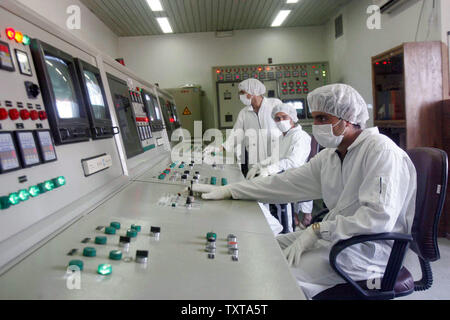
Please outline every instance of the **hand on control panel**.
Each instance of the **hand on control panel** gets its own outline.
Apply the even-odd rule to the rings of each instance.
[[[211,185],[201,184],[194,184],[191,189],[195,192],[202,193],[202,199],[209,200],[220,200],[231,199],[232,195],[230,190],[230,186],[222,186],[220,187]]]

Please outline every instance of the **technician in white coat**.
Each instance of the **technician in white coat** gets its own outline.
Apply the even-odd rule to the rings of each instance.
[[[261,177],[265,177],[277,174],[285,171],[289,169],[297,168],[303,165],[307,162],[311,149],[311,137],[304,131],[298,122],[297,111],[292,104],[281,104],[272,109],[272,117],[282,134],[279,139],[279,152],[273,152],[271,157],[253,166],[247,175],[247,179],[252,179],[257,176]],[[294,204],[265,204],[270,213],[277,218],[283,228],[282,233],[294,232],[295,227],[293,220],[293,210]],[[313,206],[313,201],[301,202],[296,206],[304,213],[311,214]]]
[[[237,118],[232,131],[225,143],[221,147],[229,152],[237,149],[239,155],[242,162],[242,153],[245,153],[245,162],[242,166],[243,176],[247,175],[249,162],[255,164],[267,158],[271,155],[270,151],[272,148],[272,141],[276,141],[281,134],[271,116],[272,110],[275,106],[282,103],[279,99],[265,97],[266,88],[263,83],[256,79],[248,79],[241,82],[238,87],[241,102],[246,106],[240,112]],[[215,150],[214,144],[205,148],[204,153],[209,153]],[[240,151],[245,148],[245,152]]]
[[[339,241],[360,235],[392,232],[410,234],[415,210],[416,186],[416,172],[414,166],[406,153],[387,137],[379,133],[377,128],[364,129],[368,116],[367,106],[359,93],[347,85],[338,84],[318,88],[307,96],[314,120],[313,133],[318,143],[327,148],[321,152],[305,165],[297,169],[290,170],[282,174],[215,189],[197,185],[194,191],[207,192],[201,196],[206,199],[256,199],[264,202],[279,203],[322,198],[330,211],[320,223],[314,224],[305,230],[277,237],[277,239],[300,285],[307,296],[312,297],[324,290],[344,282],[329,266],[329,255],[331,247]],[[368,279],[373,276],[373,270],[378,270],[381,277],[388,261],[392,243],[385,241],[362,243],[348,248],[338,256],[338,263],[349,276],[356,281]]]

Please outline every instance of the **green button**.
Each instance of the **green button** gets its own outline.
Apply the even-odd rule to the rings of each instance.
[[[133,225],[135,224],[131,225],[131,229],[136,231],[139,232],[141,231],[141,226],[139,225]]]
[[[24,189],[20,190],[18,194],[20,199],[22,200],[20,201],[25,201],[29,199],[30,195],[27,189]]]
[[[68,265],[70,266],[74,265],[72,266],[77,266],[80,270],[81,272],[83,269],[84,264],[83,261],[79,260],[71,260]]]
[[[96,255],[96,249],[92,247],[87,247],[85,248],[84,248],[83,252],[83,256],[90,257],[95,257]]]
[[[12,193],[7,197],[9,198],[9,202],[11,205],[15,205],[19,203],[20,202],[20,198],[18,194],[19,193]]]
[[[226,178],[222,178],[221,180],[222,184],[222,186],[224,186],[228,184],[227,179]]]
[[[112,266],[109,264],[100,264],[98,267],[97,272],[102,275],[108,275],[112,273]]]
[[[8,209],[11,205],[9,201],[9,197],[3,196],[4,197],[0,197],[0,208],[1,210]]]
[[[166,175],[164,174],[160,174],[158,178],[158,179],[163,180],[165,179]]]
[[[112,227],[106,227],[105,230],[105,234],[113,235],[116,234],[116,228]]]
[[[217,183],[217,178],[215,177],[211,177],[211,185],[216,185]]]
[[[112,260],[121,260],[122,258],[122,252],[119,250],[111,250],[109,254],[109,258]]]
[[[121,226],[120,222],[111,222],[110,225],[110,227],[112,227],[118,230],[122,227]]]
[[[163,171],[164,173],[168,174],[171,172],[169,171],[171,170],[167,169]]]
[[[44,188],[48,191],[52,191],[55,187],[54,183],[52,182],[54,181],[49,180],[47,181],[45,181],[44,184]]]
[[[179,168],[181,169],[185,167],[185,165],[184,164],[180,164]]]
[[[105,245],[107,242],[107,237],[103,236],[97,236],[95,239],[95,243],[101,245]]]
[[[128,229],[127,232],[127,237],[134,238],[137,236],[137,231],[132,229]]]
[[[212,238],[217,239],[217,237],[216,233],[209,232],[209,234],[208,232],[206,238],[208,239]]]
[[[35,197],[39,195],[40,194],[40,190],[39,190],[38,186],[31,186],[28,190],[30,195],[33,197]]]
[[[176,163],[172,163],[170,166],[170,168],[174,168],[176,165]]]
[[[62,176],[55,178],[51,180],[54,185],[55,188],[57,188],[65,185],[66,183],[66,179]]]

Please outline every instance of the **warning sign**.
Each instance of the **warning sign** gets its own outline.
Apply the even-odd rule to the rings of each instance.
[[[184,110],[183,115],[192,115],[192,114],[188,107],[187,106]]]

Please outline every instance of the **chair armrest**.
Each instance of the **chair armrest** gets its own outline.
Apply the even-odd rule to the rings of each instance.
[[[367,299],[374,298],[394,298],[394,288],[397,277],[402,265],[406,251],[409,245],[413,240],[412,236],[410,235],[395,233],[380,233],[382,234],[364,235],[356,236],[349,239],[340,241],[334,245],[331,249],[329,257],[330,264],[334,271],[356,290],[362,297]],[[337,256],[345,249],[356,244],[381,240],[393,240],[394,243],[384,275],[381,287],[381,291],[369,291],[365,290],[355,281],[348,276],[337,264]]]

